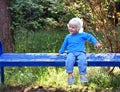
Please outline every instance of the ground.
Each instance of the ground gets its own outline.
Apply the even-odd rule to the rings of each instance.
[[[27,87],[17,86],[5,86],[7,87],[3,87],[0,91],[1,92],[65,92],[65,91],[59,88],[60,89],[49,87],[47,88],[46,86],[46,88],[41,86],[33,87],[35,88],[31,87]]]
[[[95,92],[93,91],[88,91],[88,88],[87,87],[79,88],[73,87],[73,85],[70,85],[69,87],[65,89],[61,88],[55,88],[51,86],[47,87],[39,86],[34,87],[30,87],[16,86],[5,86],[1,87],[0,92]]]
[[[107,90],[109,89],[103,90],[98,90],[92,91],[88,90],[88,88],[87,87],[83,88],[76,88],[78,89],[71,88],[64,90],[61,88],[46,87],[41,86],[37,86],[33,88],[34,87],[29,87],[15,86],[5,86],[7,87],[2,87],[0,90],[0,92],[120,92],[120,90]]]

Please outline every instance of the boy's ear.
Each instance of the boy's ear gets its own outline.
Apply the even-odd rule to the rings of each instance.
[[[69,27],[69,24],[67,24],[67,27]]]

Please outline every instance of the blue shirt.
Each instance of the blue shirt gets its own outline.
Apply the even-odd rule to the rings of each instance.
[[[65,38],[63,43],[59,51],[60,54],[63,54],[66,49],[67,51],[67,53],[78,52],[86,52],[85,47],[85,42],[87,41],[91,42],[95,45],[97,43],[98,43],[97,39],[92,35],[88,33],[84,32],[80,33],[74,34],[68,34]]]

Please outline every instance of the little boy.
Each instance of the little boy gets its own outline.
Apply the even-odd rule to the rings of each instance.
[[[72,84],[74,83],[74,79],[73,74],[72,76],[74,65],[76,59],[78,63],[79,74],[80,72],[80,78],[81,82],[86,83],[84,82],[88,82],[86,75],[86,71],[87,65],[86,56],[85,45],[85,41],[87,41],[87,40],[93,43],[95,47],[97,47],[101,46],[101,45],[94,36],[88,33],[84,32],[83,31],[83,23],[82,25],[83,21],[79,18],[72,18],[67,25],[69,33],[65,38],[63,43],[59,51],[58,55],[63,54],[66,49],[67,51],[67,58],[65,63],[66,71],[68,74],[68,84]],[[82,28],[82,32],[81,30]]]

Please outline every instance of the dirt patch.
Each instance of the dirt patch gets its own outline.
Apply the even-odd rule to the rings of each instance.
[[[17,86],[5,86],[7,87],[2,87],[0,90],[0,92],[66,92],[66,91],[60,88],[56,88],[50,87],[47,88],[46,86],[46,88],[42,86],[34,87],[35,88],[31,87],[27,87]]]
[[[79,88],[81,89],[77,88],[78,89],[71,88],[68,90],[63,90],[62,88],[58,88],[48,87],[39,86],[32,88],[34,87],[29,87],[15,86],[4,86],[6,87],[1,87],[0,90],[0,92],[120,92],[120,90],[107,90],[109,89],[101,90],[96,90],[92,91],[87,88]]]

